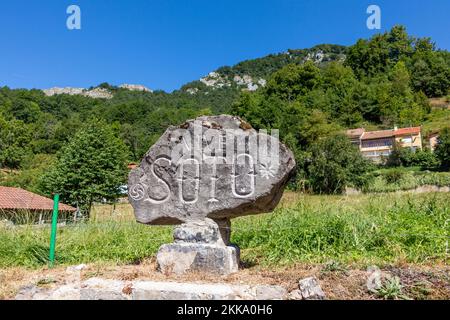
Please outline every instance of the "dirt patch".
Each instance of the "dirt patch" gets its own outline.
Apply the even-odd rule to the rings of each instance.
[[[378,299],[375,295],[369,292],[366,285],[368,274],[365,269],[341,267],[331,267],[327,265],[312,265],[300,264],[287,267],[271,269],[259,266],[242,269],[238,273],[226,276],[209,275],[192,273],[180,276],[168,276],[157,272],[154,260],[150,259],[142,262],[138,265],[129,265],[117,266],[102,264],[91,264],[81,271],[81,279],[85,280],[94,277],[99,277],[107,279],[115,279],[127,281],[138,280],[167,281],[203,283],[222,283],[255,285],[259,284],[280,285],[290,291],[298,288],[298,280],[315,275],[319,280],[320,284],[328,299],[340,299],[344,300],[361,299]],[[424,266],[402,265],[383,268],[382,271],[400,278],[403,288],[404,295],[412,299],[450,299],[450,266]],[[37,270],[30,270],[23,268],[15,268],[0,270],[0,299],[13,299],[21,287],[27,285],[37,285],[47,287],[61,285],[67,282],[68,277],[65,267],[57,267],[53,269],[44,268]]]

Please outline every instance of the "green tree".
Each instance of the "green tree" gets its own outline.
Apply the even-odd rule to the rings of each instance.
[[[266,91],[268,95],[275,95],[282,99],[290,101],[295,100],[300,95],[304,94],[318,86],[321,82],[321,77],[320,70],[313,62],[309,61],[302,65],[291,64],[284,67],[271,76],[267,84]]]
[[[377,34],[369,40],[360,40],[354,45],[349,48],[347,58],[345,63],[353,69],[355,73],[359,78],[363,78],[367,76],[371,77],[389,70],[398,62],[403,59],[410,57],[413,53],[413,39],[408,36],[405,27],[397,25],[393,27],[390,31],[383,34]]]
[[[414,167],[412,166],[420,167],[424,169],[430,169],[438,167],[439,161],[434,153],[427,149],[421,150],[413,150],[410,148],[404,148],[395,143],[393,150],[387,159],[386,165],[392,167],[397,167],[401,166],[406,167]]]
[[[364,186],[367,182],[368,177],[367,173],[373,168],[368,160],[364,159],[357,148],[353,146],[347,137],[343,135],[336,135],[327,138],[320,141],[312,147],[311,162],[308,168],[309,182],[314,192],[319,193],[329,193],[334,194],[343,192],[346,186],[352,186],[360,188]]]
[[[101,120],[93,119],[84,125],[59,152],[56,164],[51,170],[42,177],[41,188],[47,194],[60,193],[62,200],[73,205],[78,205],[85,214],[89,214],[91,206],[94,201],[115,200],[119,194],[119,187],[125,183],[127,170],[126,166],[127,156],[127,150],[124,144],[115,134],[113,128]]]
[[[435,153],[437,157],[440,161],[443,168],[449,170],[450,168],[450,127],[447,127],[442,130],[440,134],[438,139],[438,143],[435,150]]]
[[[18,169],[24,160],[31,152],[29,145],[32,138],[30,127],[22,121],[14,119],[8,121],[3,118],[0,113],[0,167],[6,167],[14,169]]]
[[[450,86],[450,55],[448,52],[418,51],[414,55],[409,63],[412,77],[411,78],[413,88],[417,91],[422,91],[429,97],[439,97],[448,94]]]

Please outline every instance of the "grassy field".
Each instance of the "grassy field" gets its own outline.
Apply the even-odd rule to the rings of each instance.
[[[375,263],[379,265],[404,263],[427,264],[433,263],[446,264],[448,256],[448,243],[450,232],[450,193],[360,195],[356,196],[311,196],[288,192],[283,198],[282,202],[273,213],[234,219],[232,226],[232,241],[241,247],[243,260],[246,265],[285,266],[301,263],[323,263],[328,261],[363,266]],[[113,210],[112,206],[98,206],[94,208],[91,221],[59,228],[57,236],[57,263],[61,265],[88,263],[134,264],[153,256],[161,244],[172,241],[171,227],[144,226],[135,222],[129,204],[120,204]],[[23,266],[31,268],[40,268],[47,263],[50,231],[48,227],[25,226],[9,227],[0,225],[0,268]]]
[[[379,193],[412,190],[422,186],[450,187],[450,172],[439,172],[421,171],[420,168],[412,168],[398,167],[400,168],[382,169],[378,170],[373,173],[374,177],[373,181],[364,188],[363,191],[369,193]]]
[[[428,134],[430,132],[438,130],[442,130],[444,128],[449,126],[450,120],[450,109],[448,101],[447,104],[447,108],[441,108],[443,107],[433,109],[431,113],[427,115],[425,120],[422,125],[423,132],[424,134]]]

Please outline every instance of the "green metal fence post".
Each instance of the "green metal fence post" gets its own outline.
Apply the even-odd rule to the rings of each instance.
[[[49,267],[53,267],[54,263],[55,255],[56,235],[57,227],[58,214],[59,194],[55,194],[54,197],[54,202],[52,218],[51,235],[50,242]]]

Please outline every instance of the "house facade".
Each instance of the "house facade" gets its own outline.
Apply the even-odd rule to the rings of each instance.
[[[435,131],[428,134],[427,138],[428,142],[428,145],[431,151],[434,152],[439,142],[439,131]]]
[[[415,150],[422,149],[422,144],[421,127],[411,127],[409,128],[396,128],[388,130],[371,131],[367,131],[363,128],[347,130],[346,134],[354,145],[358,146],[363,156],[375,162],[381,162],[383,158],[385,158],[389,156],[396,145],[403,148],[409,148],[415,151]]]

